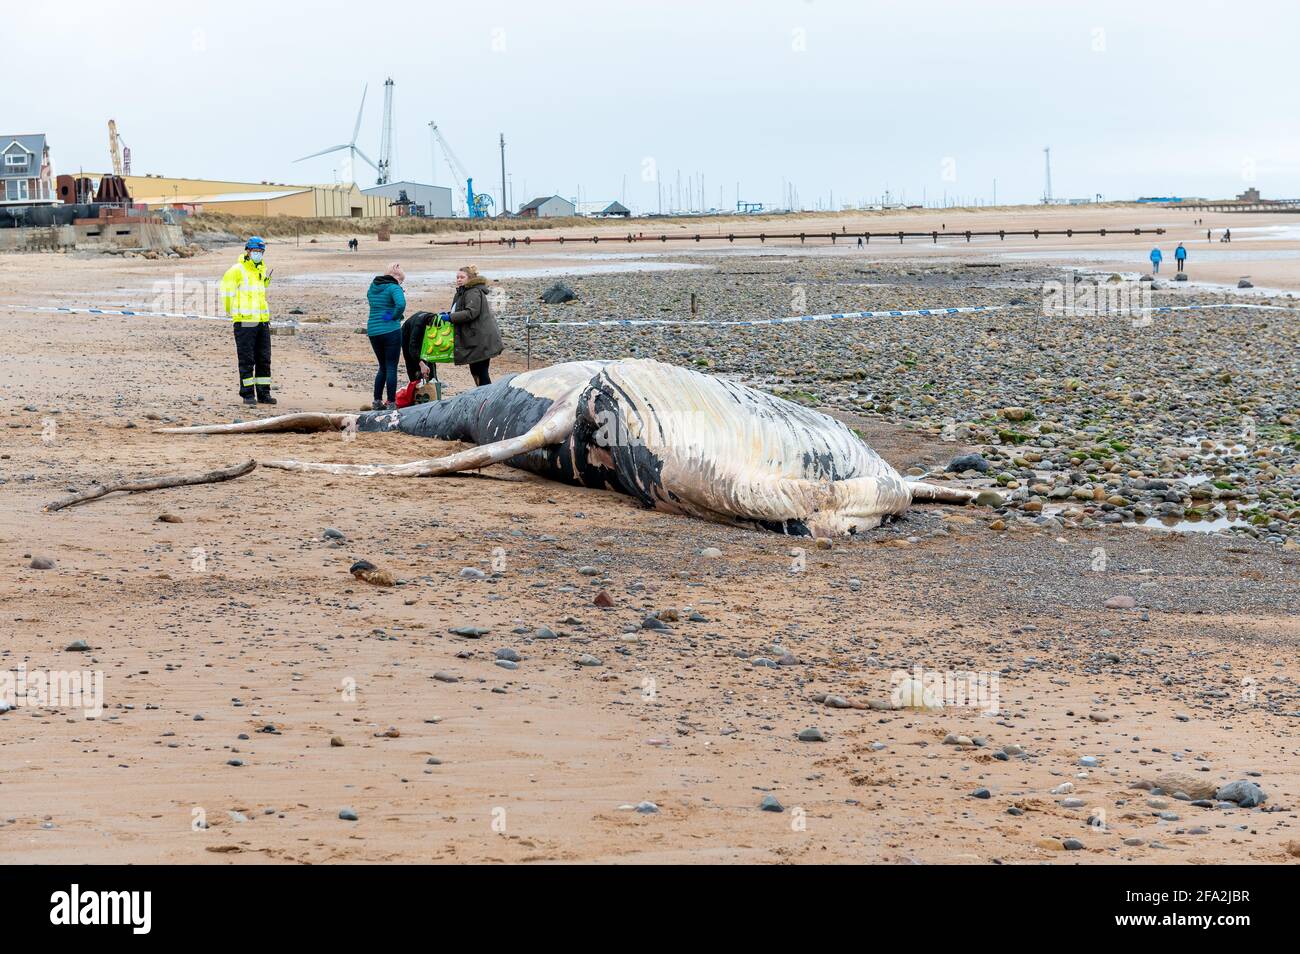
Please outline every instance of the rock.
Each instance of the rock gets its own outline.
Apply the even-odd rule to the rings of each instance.
[[[39,570],[54,569],[56,564],[52,557],[44,556],[33,556],[29,564],[30,568]]]
[[[1001,416],[1010,421],[1022,421],[1029,417],[1030,413],[1026,408],[1014,406],[1002,408],[1000,412]]]
[[[799,731],[797,737],[799,741],[806,742],[824,742],[825,738],[820,729],[815,727],[810,727]]]
[[[514,648],[505,647],[496,650],[494,654],[496,659],[513,662],[517,662],[521,661],[521,656]]]
[[[358,821],[358,814],[351,807],[346,807],[339,810],[338,815],[338,819],[349,821]]]
[[[456,626],[448,629],[451,634],[466,638],[477,639],[489,634],[491,629],[485,627],[467,626]]]
[[[1072,793],[1074,790],[1074,785],[1070,782],[1064,782],[1051,789],[1050,794],[1055,795],[1064,795]]]
[[[646,814],[657,813],[659,810],[658,806],[652,801],[645,800],[639,803],[635,807],[635,811],[639,813]]]
[[[1066,797],[1061,802],[1061,807],[1069,809],[1075,809],[1085,807],[1086,803],[1083,799],[1076,797]]]
[[[1243,277],[1237,282],[1237,287],[1242,289],[1249,288],[1254,288],[1253,284],[1247,277]]]
[[[991,467],[981,454],[968,454],[953,458],[946,467],[947,472],[961,473],[967,470],[974,470],[985,474]]]
[[[578,571],[580,575],[587,576],[596,576],[600,574],[600,570],[593,566],[581,566]]]
[[[595,656],[590,654],[581,654],[576,661],[577,665],[584,667],[597,667],[602,665],[601,660]]]
[[[459,572],[459,577],[463,579],[469,579],[478,580],[486,578],[486,573],[479,569],[472,567],[464,567]]]
[[[1192,799],[1209,798],[1214,797],[1218,789],[1216,784],[1208,780],[1199,780],[1188,775],[1177,773],[1165,773],[1156,777],[1151,783],[1153,789],[1157,789],[1165,793],[1183,792]]]
[[[714,559],[722,556],[722,551],[715,547],[707,547],[699,550],[699,555],[706,558]]]
[[[1244,808],[1256,807],[1264,803],[1267,799],[1267,795],[1257,783],[1244,780],[1240,780],[1226,784],[1217,790],[1214,797],[1221,801],[1233,802]]]
[[[604,589],[598,591],[593,600],[593,604],[599,607],[608,608],[614,606],[614,601]]]
[[[323,530],[322,537],[325,539],[341,541],[347,540],[345,536],[339,529],[328,527]]]
[[[975,500],[975,505],[995,508],[1003,506],[1005,502],[1001,494],[991,490],[984,490],[979,492]]]
[[[1173,280],[1176,282],[1184,282],[1188,280],[1188,276],[1186,272],[1175,273]]]
[[[367,560],[359,560],[350,567],[350,573],[356,578],[372,585],[386,587],[395,586],[395,581],[390,572],[380,569]]]
[[[556,282],[547,288],[540,297],[540,302],[548,304],[562,304],[577,300],[578,296],[574,290],[564,282]]]
[[[157,518],[157,522],[179,524],[184,522],[182,517],[178,515],[170,513],[162,513]]]
[[[971,797],[978,799],[987,799],[991,798],[991,793],[988,788],[980,787],[971,793]]]
[[[784,811],[782,804],[773,796],[769,794],[764,796],[760,803],[760,810],[765,811],[779,813]]]
[[[330,742],[330,747],[342,747],[345,745],[344,741],[340,737],[336,735],[331,737]]]
[[[85,640],[79,639],[69,644],[65,649],[65,651],[74,652],[87,652],[92,650],[90,646]]]
[[[1081,767],[1090,768],[1098,767],[1099,763],[1099,759],[1094,756],[1084,756],[1079,759],[1078,763]]]
[[[1118,595],[1108,598],[1103,604],[1105,608],[1118,609],[1133,609],[1136,605],[1136,601],[1133,597],[1124,595]]]
[[[448,683],[455,683],[459,682],[459,677],[453,674],[442,671],[437,671],[432,677],[437,681]]]
[[[1068,851],[1075,850],[1084,850],[1084,845],[1078,838],[1068,838],[1063,840],[1062,845],[1063,848]]]
[[[504,659],[495,659],[493,662],[497,667],[512,671],[517,670],[519,667],[517,662]]]

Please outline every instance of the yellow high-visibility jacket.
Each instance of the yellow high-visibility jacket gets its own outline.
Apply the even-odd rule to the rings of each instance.
[[[254,264],[245,253],[223,276],[221,283],[225,312],[233,321],[248,322],[270,322],[270,317],[266,294],[271,279],[266,273],[264,263]]]

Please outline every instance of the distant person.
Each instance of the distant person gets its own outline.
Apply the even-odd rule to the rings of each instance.
[[[448,316],[454,327],[454,361],[458,366],[467,364],[476,386],[490,385],[489,361],[504,351],[498,325],[487,296],[487,280],[479,274],[476,265],[467,265],[457,271],[455,281],[456,289]]]
[[[1207,229],[1207,242],[1211,242],[1212,240],[1212,230]]]
[[[270,318],[266,294],[272,274],[266,268],[264,262],[266,243],[260,236],[253,236],[247,240],[244,252],[236,263],[225,272],[220,283],[226,315],[232,320],[236,347],[239,379],[239,393],[245,405],[267,404],[273,405],[278,402],[270,393],[271,379],[270,375],[271,347],[269,326]]]
[[[1185,267],[1185,263],[1187,256],[1187,250],[1183,244],[1180,242],[1175,251],[1176,267],[1179,273],[1183,272]]]
[[[1223,241],[1227,242],[1231,242],[1231,232],[1230,228],[1226,229],[1224,234]]]
[[[1154,274],[1158,274],[1162,257],[1162,252],[1158,247],[1152,249],[1149,256]]]
[[[398,263],[392,263],[384,275],[375,276],[367,292],[369,310],[367,333],[378,363],[378,368],[374,381],[372,408],[376,410],[395,409],[398,369],[402,348],[402,320],[406,305],[406,299],[401,286],[406,276]],[[382,401],[386,386],[387,404]]]
[[[359,241],[355,238],[350,239],[348,243],[348,247],[350,251],[357,251],[359,247]]]

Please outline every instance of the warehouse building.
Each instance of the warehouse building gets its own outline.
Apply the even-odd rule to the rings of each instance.
[[[366,194],[354,184],[299,185],[265,182],[255,183],[143,175],[123,177],[133,201],[153,208],[173,207],[251,216],[332,217],[389,217],[398,214],[385,196]]]
[[[452,190],[449,188],[409,181],[399,181],[365,188],[361,190],[365,195],[386,198],[390,203],[399,201],[404,193],[409,204],[421,210],[413,213],[399,209],[398,214],[414,214],[438,218],[452,218]]]
[[[560,217],[573,217],[576,213],[576,207],[574,203],[557,195],[536,198],[522,207],[518,214],[522,217],[535,217],[539,218]]]

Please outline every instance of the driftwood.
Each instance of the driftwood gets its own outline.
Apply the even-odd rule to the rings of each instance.
[[[136,493],[181,486],[187,486],[225,481],[238,478],[251,472],[258,466],[256,460],[251,460],[226,468],[193,475],[167,476],[132,480],[100,485],[52,502],[44,506],[44,512],[52,512],[100,498],[115,492]]]

